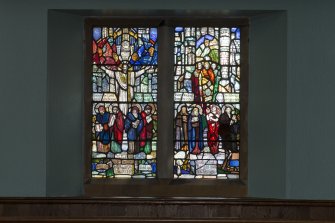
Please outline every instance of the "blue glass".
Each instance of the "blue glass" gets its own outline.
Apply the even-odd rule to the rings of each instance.
[[[239,98],[233,98],[240,92],[239,81],[236,74],[239,67],[237,59],[240,55],[240,27],[175,27],[174,56],[175,65],[174,88],[175,93],[174,114],[174,140],[174,178],[208,178],[229,179],[233,176],[239,178],[239,160],[235,159],[239,152],[240,121]],[[235,105],[227,104],[231,99]]]
[[[156,163],[152,163],[151,165],[152,169],[152,172],[155,173],[156,173]]]
[[[239,160],[231,160],[229,163],[230,166],[233,167],[239,167]]]
[[[236,39],[240,39],[240,29],[236,29]]]
[[[154,41],[155,43],[157,39],[157,28],[151,28],[150,31],[150,39]]]
[[[183,27],[176,27],[175,30],[177,32],[182,32],[183,31]]]
[[[101,33],[101,28],[99,27],[94,27],[93,30],[93,39],[96,41],[101,38],[102,34]]]
[[[207,34],[206,35],[202,37],[197,41],[196,45],[197,49],[202,43],[204,43],[205,40],[212,40],[215,38],[211,35]]]
[[[158,38],[157,28],[133,28],[93,27],[92,32],[93,41],[92,46],[93,53],[92,58],[93,65],[92,84],[93,92],[98,94],[93,96],[92,136],[92,177],[101,178],[114,178],[121,176],[149,178],[156,178],[156,146],[153,146],[152,141],[157,139],[157,113],[156,109],[157,89],[157,67],[153,66],[157,64]],[[116,159],[122,162],[112,162]]]
[[[92,167],[91,165],[92,171],[96,170],[97,163],[92,163]]]

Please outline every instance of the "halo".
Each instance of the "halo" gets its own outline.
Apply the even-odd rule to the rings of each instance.
[[[99,103],[95,105],[94,111],[97,113],[99,113],[98,107],[99,108],[100,106],[104,106],[105,107],[105,104],[103,103]],[[105,109],[106,109],[107,108],[105,108]]]
[[[216,114],[219,115],[221,114],[221,109],[218,105],[214,104],[212,104],[211,103],[210,108],[212,111],[212,107],[216,107]]]
[[[112,112],[112,108],[115,107],[117,107],[120,111],[120,109],[117,103],[112,103],[108,106],[109,112]]]
[[[236,110],[235,109],[235,107],[229,104],[225,104],[223,107],[222,111],[224,112],[227,107],[231,108],[232,111]]]
[[[152,103],[148,103],[150,104],[146,104],[151,107],[151,114],[154,114],[156,110],[156,105]]]
[[[204,114],[202,113],[203,111],[203,110],[201,106],[196,104],[197,105],[192,105],[193,108],[197,107],[199,111],[199,114]],[[192,110],[193,110],[193,109],[192,108]]]
[[[133,107],[137,107],[139,110],[140,113],[142,110],[142,108],[140,104],[136,103],[135,104],[131,104],[130,110],[131,109]],[[131,112],[132,111],[130,111],[130,112]]]
[[[182,107],[185,106],[187,108],[189,107],[185,104],[180,104],[177,108],[177,112],[179,113],[180,112]]]

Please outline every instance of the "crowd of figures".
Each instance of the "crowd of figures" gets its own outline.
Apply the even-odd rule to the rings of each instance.
[[[152,141],[156,134],[156,124],[157,118],[155,114],[156,109],[154,104],[141,105],[137,104],[131,106],[128,113],[124,115],[118,105],[111,105],[107,106],[103,103],[99,103],[95,107],[96,114],[93,117],[93,138],[97,143],[97,151],[104,153],[112,152],[113,153],[121,153],[123,149],[122,145],[124,140],[128,143],[127,152],[130,154],[135,154],[141,152],[148,154],[150,154],[152,150]]]
[[[237,114],[234,107],[230,105],[225,105],[222,112],[218,105],[213,104],[205,106],[205,112],[203,112],[203,108],[199,105],[186,106],[188,105],[182,103],[179,107],[175,122],[176,139],[176,150],[184,150],[196,155],[202,151],[206,142],[212,154],[217,154],[219,151],[219,143],[221,140],[223,149],[233,152],[238,152],[239,133],[240,123],[239,113]]]
[[[240,125],[240,119],[238,110],[234,106],[227,104],[222,107],[222,109],[216,104],[211,104],[202,106],[193,104],[180,104],[178,107],[175,119],[175,148],[176,152],[180,151],[184,151],[188,154],[198,155],[203,152],[206,147],[208,152],[215,156],[217,154],[224,151],[225,159],[222,169],[229,169],[229,166],[236,171],[238,170],[238,159],[234,160],[239,153]]]

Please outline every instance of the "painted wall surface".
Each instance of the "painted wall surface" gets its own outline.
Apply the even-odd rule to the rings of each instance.
[[[276,12],[253,17],[250,22],[249,51],[250,68],[249,79],[249,118],[248,122],[249,126],[249,145],[248,149],[249,157],[249,195],[255,197],[285,197],[286,181],[286,131],[286,93],[287,89],[286,82],[286,60],[287,56],[286,39],[287,32],[286,23],[286,12]]]
[[[32,7],[27,4],[18,4],[0,1],[0,49],[1,53],[0,60],[0,99],[1,103],[0,118],[1,128],[0,140],[1,144],[0,148],[1,152],[0,159],[0,196],[43,196],[46,192],[46,102],[47,59],[46,57],[47,49],[47,16],[47,11],[37,7]]]
[[[332,90],[335,79],[333,61],[335,54],[335,45],[331,43],[335,36],[334,26],[335,20],[335,4],[330,0],[318,1],[286,0],[209,0],[205,2],[198,0],[145,1],[147,5],[129,0],[118,1],[112,0],[71,0],[34,0],[30,1],[14,0],[0,0],[0,100],[2,104],[0,112],[1,133],[0,138],[0,196],[72,196],[81,195],[82,155],[77,153],[82,150],[81,125],[80,118],[73,114],[81,111],[82,85],[80,60],[71,56],[77,56],[81,49],[75,38],[69,37],[69,48],[62,44],[66,43],[65,36],[79,36],[79,30],[70,29],[82,25],[80,16],[51,14],[51,9],[111,9],[116,10],[159,9],[180,10],[282,10],[282,12],[271,12],[251,18],[250,33],[249,146],[249,196],[262,197],[320,199],[335,199],[335,176],[333,128],[335,108],[333,101]],[[57,58],[63,50],[69,53],[63,58]],[[65,118],[69,120],[65,125],[58,121]],[[72,81],[73,85],[65,82]]]
[[[47,169],[46,180],[47,196],[66,196],[75,195],[79,196],[82,192],[81,187],[83,179],[83,166],[82,137],[83,129],[82,124],[83,114],[83,58],[84,58],[82,37],[83,29],[83,20],[80,16],[64,13],[50,11],[48,15],[48,56],[47,105]]]

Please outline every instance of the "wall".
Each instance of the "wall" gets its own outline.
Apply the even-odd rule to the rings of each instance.
[[[334,102],[330,104],[332,84],[335,80],[333,62],[335,47],[330,44],[335,36],[335,32],[330,29],[335,21],[333,12],[335,5],[331,0],[324,0],[322,5],[315,1],[236,0],[232,1],[224,0],[193,1],[185,0],[160,1],[148,0],[146,5],[128,0],[120,1],[73,1],[34,0],[30,1],[0,0],[0,48],[2,52],[0,59],[1,74],[0,89],[0,99],[3,104],[0,114],[0,122],[3,126],[0,136],[1,145],[0,172],[0,196],[72,196],[81,194],[80,173],[82,157],[75,156],[81,149],[81,138],[79,132],[72,132],[81,128],[79,117],[72,114],[81,110],[79,102],[83,97],[79,94],[80,85],[79,61],[70,57],[57,59],[63,66],[58,68],[53,56],[61,54],[61,48],[73,53],[81,48],[76,44],[70,49],[63,45],[53,45],[54,37],[61,38],[57,43],[66,42],[62,30],[66,31],[70,36],[79,34],[70,28],[80,24],[78,15],[62,15],[59,21],[54,20],[58,15],[52,15],[50,9],[152,9],[255,10],[284,10],[285,12],[260,15],[251,19],[250,36],[250,67],[249,132],[250,136],[249,147],[249,195],[256,197],[323,199],[335,199],[333,191],[335,184],[332,158],[334,154],[332,136],[333,114],[335,110]],[[69,119],[67,124],[59,124],[64,117]],[[264,114],[260,113],[260,106],[265,106]],[[59,85],[60,96],[54,95]],[[57,71],[68,73],[68,78]],[[75,107],[65,107],[73,102]],[[74,82],[72,87],[66,80]],[[66,131],[57,135],[58,130]],[[63,104],[63,110],[57,105]]]
[[[1,145],[0,168],[0,196],[43,196],[46,192],[46,91],[47,90],[46,83],[47,75],[46,71],[47,35],[46,31],[47,17],[47,11],[41,9],[32,5],[24,4],[18,4],[0,1],[0,47],[1,53],[0,60],[1,74],[0,87],[0,100],[2,104],[0,114],[1,131],[0,138]]]
[[[294,13],[290,13],[288,27],[288,72],[287,123],[287,192],[289,197],[300,198],[314,198],[335,199],[335,195],[334,191],[335,185],[335,167],[334,163],[335,147],[333,126],[335,122],[334,115],[335,108],[333,91],[335,80],[335,67],[333,66],[335,53],[335,45],[332,43],[335,38],[335,32],[329,27],[334,27],[335,22],[334,13],[335,3],[330,1],[326,4],[313,4],[310,1],[306,6],[306,10],[300,7],[294,8]]]
[[[50,11],[48,14],[48,55],[47,108],[47,172],[46,179],[47,195],[61,196],[70,195],[80,195],[83,176],[83,163],[82,140],[83,126],[82,122],[83,116],[83,71],[84,70],[82,61],[84,57],[82,36],[83,28],[83,19],[79,16],[58,12]]]
[[[273,197],[285,197],[286,181],[286,133],[286,93],[287,89],[286,80],[286,62],[287,58],[286,41],[287,30],[286,25],[286,12],[273,12],[253,17],[250,22],[249,53],[250,63],[249,86],[249,187],[249,192],[250,196]]]

